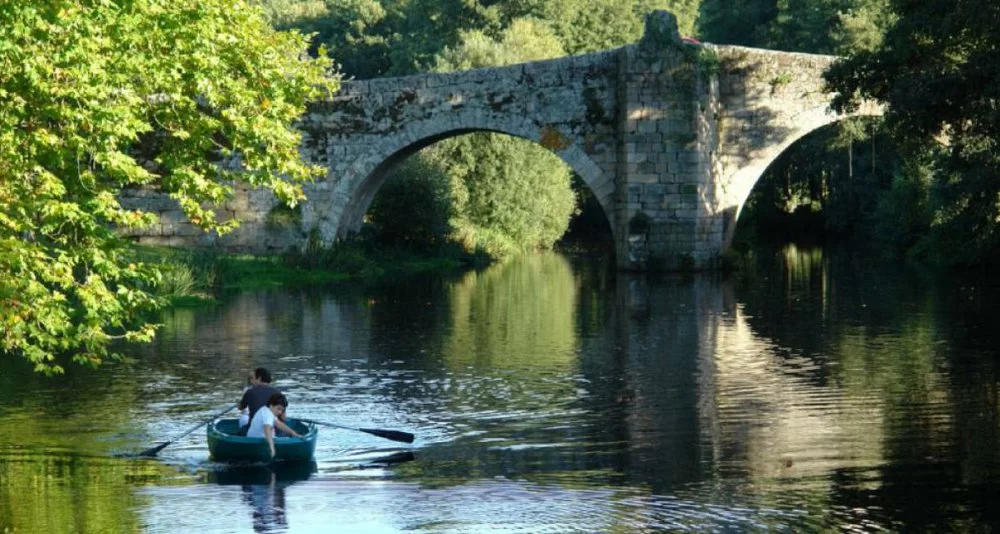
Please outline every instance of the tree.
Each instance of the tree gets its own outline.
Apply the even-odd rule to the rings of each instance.
[[[336,79],[328,76],[329,60],[307,58],[305,36],[273,31],[259,11],[238,0],[149,0],[141,2],[102,0],[25,0],[0,6],[0,159],[0,352],[27,358],[39,372],[58,373],[68,361],[97,366],[112,354],[108,347],[112,339],[149,340],[155,329],[140,316],[156,302],[148,291],[157,279],[156,267],[129,261],[126,242],[111,227],[144,227],[155,223],[153,214],[123,209],[115,197],[124,187],[151,186],[171,194],[193,223],[224,234],[238,222],[217,220],[211,206],[231,197],[231,180],[269,188],[289,204],[304,198],[299,183],[320,172],[299,159],[300,134],[290,125],[303,113],[306,102],[336,88]]]
[[[278,28],[296,28],[307,33],[316,32],[316,43],[326,43],[332,56],[348,75],[363,79],[381,76],[413,74],[431,69],[442,50],[459,46],[464,32],[476,31],[495,41],[503,39],[503,32],[517,19],[532,19],[542,22],[554,32],[565,53],[574,54],[611,48],[637,41],[642,35],[645,16],[655,9],[670,9],[678,18],[680,30],[686,35],[693,35],[701,0],[505,0],[501,2],[486,0],[253,0],[263,7]]]
[[[449,178],[440,165],[435,165],[426,158],[412,157],[393,168],[366,214],[366,222],[379,243],[392,246],[404,246],[413,249],[425,249],[441,245],[447,241],[452,229],[449,222],[453,208]]]
[[[346,75],[364,79],[385,75],[390,70],[394,44],[392,40],[392,13],[378,0],[255,0],[263,9],[274,26],[279,29],[294,29],[313,36],[311,52],[315,53],[322,46],[326,47],[330,55]]]
[[[542,21],[551,27],[567,54],[579,54],[612,48],[636,42],[642,37],[646,15],[655,10],[665,9],[677,16],[680,32],[685,35],[694,35],[696,21],[701,0],[513,0],[496,5],[502,14],[501,19],[507,22],[521,18],[531,18]]]
[[[778,15],[778,8],[775,0],[707,0],[701,4],[698,37],[716,43],[766,47],[768,29]]]
[[[475,30],[462,32],[460,46],[447,48],[437,56],[434,70],[438,72],[448,72],[494,66],[500,66],[564,56],[563,47],[556,36],[546,23],[532,19],[519,19],[513,21],[501,34],[499,39],[492,39],[485,32]]]
[[[442,168],[451,179],[451,193],[454,204],[453,226],[460,242],[469,250],[480,249],[495,257],[504,257],[523,251],[551,247],[565,232],[576,206],[576,197],[571,187],[571,171],[559,158],[546,149],[522,139],[490,133],[477,133],[443,141],[428,149],[425,156]],[[437,69],[444,71],[494,66],[561,56],[563,52],[557,39],[544,23],[529,18],[514,21],[502,34],[500,40],[492,40],[481,31],[464,32],[460,47],[445,50],[438,58]]]
[[[343,67],[344,74],[362,79],[391,75],[404,75],[427,71],[434,63],[436,55],[446,47],[458,45],[461,31],[490,29],[494,33],[500,30],[497,9],[472,0],[253,0],[264,8],[272,22],[279,28],[295,28],[307,33],[316,33],[316,44],[326,44],[334,60]]]
[[[888,0],[737,0],[731,1],[707,0],[701,4],[701,17],[699,21],[699,35],[712,42],[742,45],[783,50],[827,54],[840,54],[863,48],[872,49],[880,43],[881,37],[892,22],[891,12],[888,7]]]
[[[881,46],[885,33],[895,22],[895,16],[889,5],[890,0],[856,0],[850,8],[838,11],[836,23],[832,32],[832,38],[835,44],[834,51],[838,54],[849,54],[855,51],[867,50],[871,51]]]
[[[953,262],[972,263],[1000,250],[1000,153],[996,149],[1000,136],[1000,67],[995,60],[1000,36],[1000,5],[990,0],[972,0],[967,2],[890,0],[898,19],[886,35],[883,46],[874,50],[857,52],[832,67],[826,76],[831,89],[838,93],[834,105],[840,111],[850,111],[863,99],[877,100],[887,105],[886,121],[894,136],[915,153],[932,154],[937,172],[932,196],[936,211],[933,229],[936,249]],[[928,149],[928,140],[940,140]]]

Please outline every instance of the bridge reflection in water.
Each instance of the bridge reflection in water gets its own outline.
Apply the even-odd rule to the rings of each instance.
[[[155,344],[131,351],[137,363],[54,383],[3,372],[0,384],[23,404],[0,410],[0,423],[19,431],[0,436],[0,525],[30,531],[31,524],[72,532],[79,517],[45,511],[73,504],[63,482],[75,482],[106,525],[116,521],[152,532],[247,530],[259,516],[260,528],[305,532],[333,525],[374,531],[645,530],[717,530],[948,529],[998,523],[991,501],[998,488],[997,332],[992,324],[1000,299],[987,290],[920,283],[883,265],[872,270],[850,256],[805,251],[766,257],[734,278],[629,276],[556,255],[534,256],[475,273],[366,287],[357,285],[238,294],[214,309],[171,311]],[[245,370],[265,361],[290,400],[290,412],[337,423],[409,430],[419,437],[409,450],[361,433],[329,431],[319,439],[316,470],[301,480],[275,473],[224,473],[207,462],[203,435],[167,447],[158,462],[96,458],[96,453],[131,440],[148,447],[149,436],[176,435],[237,393]],[[78,412],[67,413],[61,400],[76,387],[92,391]],[[411,451],[416,461],[379,463],[376,458]],[[90,415],[98,408],[107,412],[106,427],[94,431]],[[26,449],[47,461],[26,461]]]

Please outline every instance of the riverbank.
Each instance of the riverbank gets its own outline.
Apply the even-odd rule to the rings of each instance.
[[[339,243],[329,248],[267,256],[232,254],[209,250],[195,250],[156,246],[134,245],[131,251],[135,260],[162,266],[162,278],[155,288],[156,295],[168,300],[172,306],[193,307],[211,304],[223,292],[274,287],[287,287],[358,280],[370,281],[385,278],[432,272],[443,272],[461,269],[482,260],[465,256],[450,250],[425,253],[399,248],[385,248],[365,243]]]

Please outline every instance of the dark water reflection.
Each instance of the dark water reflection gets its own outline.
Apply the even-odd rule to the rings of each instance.
[[[651,278],[609,274],[604,265],[552,255],[535,256],[479,272],[363,287],[358,285],[238,294],[214,309],[170,312],[154,346],[127,348],[134,362],[47,381],[12,361],[1,368],[0,439],[0,532],[267,532],[362,531],[366,532],[849,530],[990,530],[1000,522],[991,504],[998,489],[997,289],[957,282],[931,282],[855,256],[788,249],[776,255],[762,254],[753,268],[731,279],[709,276]],[[291,401],[290,413],[341,424],[407,430],[419,436],[411,447],[355,432],[322,429],[314,465],[230,467],[210,462],[201,429],[165,449],[157,460],[116,459],[115,452],[140,450],[181,433],[236,399],[246,370],[258,365],[270,367]]]

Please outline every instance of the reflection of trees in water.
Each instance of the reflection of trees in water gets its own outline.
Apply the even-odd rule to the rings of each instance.
[[[564,368],[575,364],[577,353],[575,318],[577,299],[576,279],[567,260],[558,254],[534,254],[481,271],[471,272],[449,288],[451,324],[443,355],[447,367],[454,369],[466,365],[492,370],[555,367]]]
[[[74,365],[67,366],[65,375],[46,377],[34,372],[25,360],[0,357],[0,391],[4,391],[4,400],[0,402],[0,426],[9,430],[0,434],[0,462],[6,448],[54,451],[61,455],[101,456],[116,448],[118,452],[134,443],[122,438],[122,432],[135,432],[131,409],[142,397],[142,386],[133,377],[133,371],[122,365],[109,364],[97,370]],[[141,448],[149,447],[148,441]],[[88,439],[79,439],[84,434]]]
[[[712,444],[712,456],[716,471],[725,476],[746,477],[764,482],[779,480],[810,481],[799,490],[812,496],[808,500],[813,511],[826,515],[835,504],[830,495],[835,470],[848,466],[878,465],[886,460],[886,408],[867,386],[855,381],[870,378],[854,372],[836,377],[832,376],[852,367],[829,363],[856,354],[857,347],[848,346],[842,355],[825,335],[839,324],[830,324],[831,300],[837,298],[837,285],[831,277],[822,253],[786,251],[780,258],[785,267],[764,269],[770,273],[781,273],[784,278],[746,285],[751,295],[738,305],[726,307],[726,318],[721,318],[710,361],[705,363],[713,378],[711,411],[703,411],[702,420],[712,422],[706,433],[706,441]],[[768,306],[761,308],[753,292],[772,294]],[[766,504],[780,504],[780,493],[763,497]]]
[[[143,498],[136,495],[134,486],[148,480],[153,481],[176,475],[174,470],[158,462],[68,455],[49,451],[13,453],[0,446],[0,532],[140,532],[141,528],[137,510],[143,502]],[[18,434],[20,427],[4,425],[6,433]]]
[[[237,392],[243,378],[242,371],[267,361],[277,377],[298,373],[303,366],[316,368],[333,359],[365,359],[373,368],[387,362],[401,362],[409,368],[437,374],[445,372],[437,355],[448,361],[513,367],[547,365],[569,366],[576,356],[578,289],[580,283],[564,257],[556,254],[537,254],[479,271],[460,274],[454,278],[437,276],[371,284],[345,284],[318,289],[247,292],[232,296],[216,308],[174,311],[163,315],[164,326],[153,346],[136,348],[145,360],[184,381],[202,382],[204,366],[217,367],[224,361]],[[601,317],[600,304],[588,300],[582,326],[592,331]],[[278,359],[288,355],[303,355],[308,363],[297,361],[287,369]],[[326,378],[321,375],[312,377],[322,383]]]

